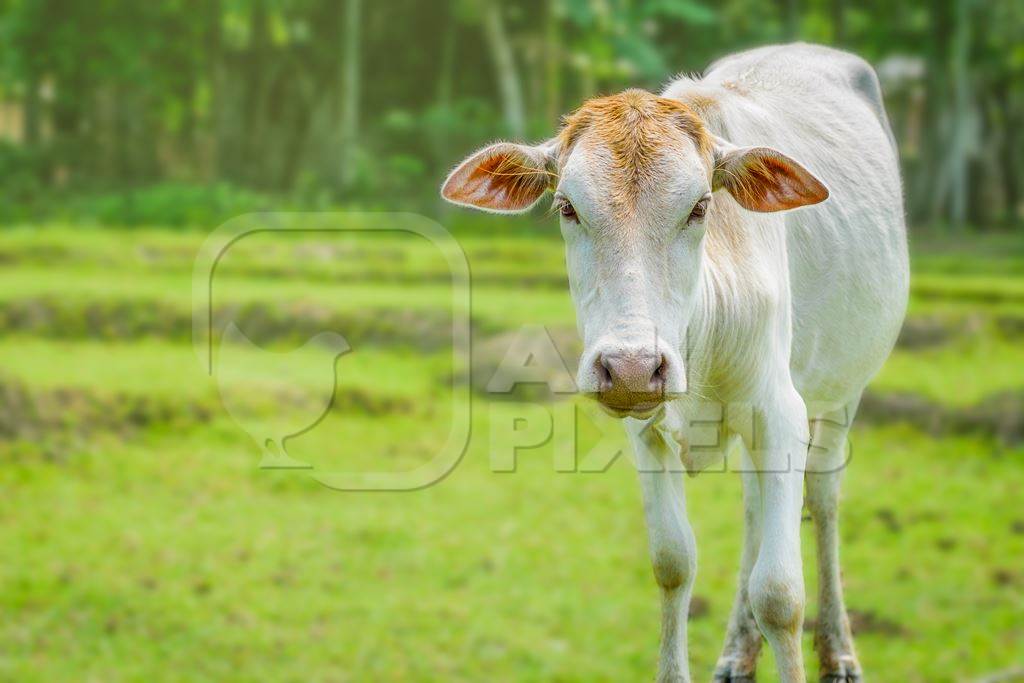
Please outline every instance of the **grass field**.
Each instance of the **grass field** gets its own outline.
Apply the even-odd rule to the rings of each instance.
[[[263,237],[228,254],[214,284],[214,322],[235,321],[254,346],[214,342],[216,375],[209,377],[192,345],[192,266],[204,234],[24,226],[0,232],[0,649],[0,681],[639,681],[654,678],[660,600],[650,571],[635,472],[623,456],[602,473],[557,471],[553,445],[520,450],[515,472],[493,472],[495,454],[509,451],[501,426],[568,405],[541,401],[531,407],[481,391],[486,380],[452,355],[449,287],[443,260],[421,242],[304,236]],[[906,334],[870,391],[877,406],[854,430],[842,512],[844,577],[861,659],[871,682],[969,681],[1024,665],[1024,430],[1024,236],[973,237],[915,242],[914,285]],[[522,324],[548,325],[556,341],[571,339],[573,320],[557,238],[475,237],[462,240],[472,273],[473,368],[491,368]],[[721,644],[735,583],[742,519],[737,477],[711,472],[686,481],[700,559],[690,634],[695,679],[708,680]],[[288,441],[288,453],[322,471],[406,471],[429,460],[445,440],[463,382],[472,387],[471,439],[459,466],[438,484],[417,492],[337,492],[315,482],[305,471],[259,470],[260,447],[246,432],[283,434],[316,414],[323,391],[337,379],[336,402],[316,427]],[[322,329],[343,333],[353,350],[339,359],[304,342]],[[810,525],[804,525],[809,621],[816,613]],[[586,453],[607,423],[580,430],[578,450]],[[776,680],[766,647],[759,680]],[[816,672],[809,626],[805,636],[809,674]]]

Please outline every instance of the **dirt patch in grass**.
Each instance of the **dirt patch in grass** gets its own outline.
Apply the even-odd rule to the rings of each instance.
[[[689,619],[694,620],[701,619],[708,616],[711,610],[710,601],[706,598],[700,595],[692,595],[688,610],[688,615]]]
[[[441,309],[429,309],[413,311],[387,308],[362,310],[342,313],[320,305],[301,303],[273,306],[260,303],[252,303],[243,305],[222,307],[215,310],[214,329],[222,329],[231,320],[255,343],[285,342],[299,344],[324,331],[334,331],[343,335],[353,347],[406,347],[428,352],[452,348],[452,324],[451,312]]]
[[[65,261],[74,253],[70,248],[55,244],[27,244],[16,247],[6,246],[0,249],[0,263],[5,265],[29,263],[35,263],[51,265],[58,261]]]
[[[396,269],[391,265],[386,267],[333,269],[316,270],[301,266],[253,264],[235,267],[230,271],[232,275],[258,279],[282,279],[339,284],[364,284],[368,283],[414,285],[443,285],[452,283],[452,274],[447,270],[429,271],[404,271]],[[507,287],[511,290],[520,289],[568,289],[568,280],[566,274],[546,272],[526,273],[510,273],[481,271],[472,273],[471,282],[473,286],[496,286]]]
[[[407,415],[415,413],[418,405],[417,401],[410,397],[401,396],[381,395],[356,387],[337,387],[331,402],[330,411],[342,413],[354,413],[371,416],[380,416],[400,414]],[[310,406],[310,396],[306,391],[281,389],[272,393],[272,402],[283,407],[302,410],[309,408],[320,408],[319,404]]]
[[[471,382],[474,391],[491,400],[550,402],[571,394],[553,393],[552,388],[575,387],[576,366],[583,346],[575,329],[568,327],[525,327],[484,338],[474,343],[472,372],[468,377],[465,373],[460,379]],[[515,379],[528,378],[533,381],[516,382],[510,391],[506,391],[503,378]]]
[[[22,382],[0,377],[0,443],[14,446],[11,452],[35,453],[51,460],[60,460],[69,447],[97,433],[109,433],[126,437],[149,428],[182,430],[206,423],[219,416],[228,416],[227,412],[217,397],[185,399],[118,392],[108,392],[82,387],[64,387],[35,391]],[[331,412],[377,416],[415,413],[419,405],[410,397],[378,395],[359,388],[338,389],[330,408]],[[241,405],[240,410],[258,412],[307,409],[308,396],[282,390]]]
[[[898,348],[909,350],[917,350],[941,346],[954,340],[969,336],[990,333],[993,329],[1000,336],[1009,340],[1024,338],[1024,317],[1006,314],[991,317],[981,313],[973,313],[965,316],[952,316],[930,315],[909,317],[905,321],[896,344]]]
[[[872,424],[907,423],[933,436],[940,436],[948,434],[976,434],[996,438],[1007,445],[1014,445],[1024,442],[1024,390],[1016,390],[993,395],[975,406],[966,408],[950,408],[934,402],[915,394],[905,393],[891,393],[881,394],[869,391],[864,394],[858,413],[858,419]]]
[[[16,445],[12,452],[34,452],[53,460],[59,460],[68,447],[83,438],[101,431],[127,435],[147,427],[159,425],[177,429],[208,422],[213,414],[213,407],[204,403],[175,401],[169,398],[113,392],[106,393],[84,388],[70,387],[38,391],[30,390],[24,383],[0,378],[0,442]]]
[[[441,309],[433,310],[366,309],[352,312],[340,312],[321,305],[298,302],[286,304],[248,303],[219,306],[214,310],[213,328],[221,331],[228,322],[233,322],[256,344],[301,344],[322,331],[335,331],[344,335],[353,347],[406,347],[424,351],[440,350],[451,346],[452,322],[450,312]],[[164,302],[140,300],[120,300],[84,303],[45,297],[11,301],[0,304],[0,332],[28,334],[48,338],[120,340],[155,338],[186,342],[192,339],[192,314]]]
[[[876,611],[866,610],[848,609],[848,613],[851,629],[854,635],[871,633],[895,637],[906,637],[912,634],[906,627],[899,623],[880,615]],[[805,618],[804,627],[804,632],[813,632],[817,626],[817,618]]]
[[[996,329],[1007,339],[1018,339],[1024,336],[1024,317],[1007,315],[1000,315],[995,318]]]
[[[972,329],[978,331],[984,323],[984,319],[979,316],[971,316],[965,321],[954,321],[950,319],[937,316],[908,317],[904,323],[896,343],[897,347],[910,350],[915,350],[940,346]]]

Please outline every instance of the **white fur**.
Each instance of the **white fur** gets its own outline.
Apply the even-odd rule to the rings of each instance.
[[[760,644],[742,635],[742,624],[751,614],[775,651],[781,681],[804,681],[800,650],[804,595],[799,545],[799,523],[809,424],[839,410],[843,422],[832,416],[828,424],[848,424],[862,390],[890,352],[905,314],[909,271],[897,159],[870,66],[852,55],[810,45],[761,48],[721,60],[700,80],[681,79],[667,86],[664,95],[684,100],[696,93],[713,96],[721,106],[705,120],[714,133],[736,145],[768,145],[798,160],[827,185],[832,195],[826,203],[782,214],[753,214],[731,206],[725,213],[740,221],[750,243],[715,260],[705,259],[696,307],[690,317],[690,382],[694,392],[724,404],[750,404],[763,419],[763,442],[745,444],[762,472],[756,477],[761,504],[760,535],[748,534],[740,590],[718,672],[726,676],[751,672],[731,669],[734,662],[746,659]],[[830,441],[811,449],[807,476],[811,507],[817,527],[821,604],[817,641],[823,673],[859,674],[839,584],[836,506],[846,428],[840,428]],[[732,200],[719,191],[714,198],[723,210]],[[689,566],[691,559],[678,557],[679,564]],[[674,665],[663,661],[663,674]],[[708,232],[717,229],[711,216]]]
[[[686,224],[694,203],[710,189],[707,169],[693,143],[686,139],[658,164],[655,182],[627,220],[609,204],[610,155],[597,141],[582,136],[561,170],[557,192],[571,200],[581,221],[562,221],[570,283],[585,348],[578,381],[582,390],[594,390],[594,358],[610,350],[668,349],[673,376],[666,383],[689,391],[651,416],[628,417],[624,423],[635,447],[655,575],[664,595],[659,681],[690,681],[685,642],[687,608],[697,562],[677,464],[700,460],[687,451],[694,437],[687,420],[705,401],[722,405],[727,416],[723,435],[742,444],[745,458],[758,472],[745,475],[748,525],[740,587],[718,673],[723,679],[749,674],[760,643],[748,630],[755,622],[775,652],[780,680],[791,683],[805,680],[800,646],[804,601],[799,532],[805,469],[818,540],[822,598],[818,643],[824,674],[859,674],[840,591],[835,507],[846,431],[862,390],[890,352],[905,314],[909,272],[897,158],[873,70],[856,56],[826,48],[801,44],[754,49],[716,62],[701,79],[679,78],[662,95],[686,102],[718,102],[703,117],[722,146],[769,146],[798,161],[831,191],[827,202],[783,213],[756,214],[741,208],[724,190],[715,193],[706,220]],[[845,426],[834,432],[808,453],[812,423],[837,414],[846,416]]]

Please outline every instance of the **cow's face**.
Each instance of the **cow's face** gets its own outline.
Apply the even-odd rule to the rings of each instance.
[[[565,127],[554,140],[532,147],[499,142],[471,156],[450,175],[442,189],[443,197],[455,203],[497,212],[522,212],[532,207],[549,188],[554,190],[554,207],[560,218],[571,289],[584,346],[577,379],[580,390],[594,396],[614,415],[642,417],[652,414],[663,401],[687,390],[684,360],[687,327],[702,295],[704,239],[714,189],[727,189],[743,207],[758,211],[773,211],[819,202],[828,196],[824,186],[799,165],[775,151],[764,148],[738,149],[708,134],[699,118],[682,103],[633,90],[591,101],[567,118]]]

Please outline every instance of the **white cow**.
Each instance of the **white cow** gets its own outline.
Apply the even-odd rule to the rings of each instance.
[[[633,90],[589,101],[568,117],[557,137],[536,146],[496,143],[468,157],[446,180],[441,194],[454,203],[496,212],[525,212],[550,188],[561,218],[571,290],[585,347],[577,384],[623,420],[636,452],[654,573],[664,598],[658,681],[690,681],[685,624],[696,565],[694,537],[687,519],[679,463],[699,469],[690,418],[708,402],[725,407],[722,430],[742,452],[746,528],[738,591],[715,680],[753,680],[762,633],[773,648],[782,682],[805,681],[800,644],[805,600],[800,547],[800,522],[806,472],[807,502],[816,526],[820,598],[816,642],[822,681],[854,681],[861,677],[843,601],[838,556],[837,502],[848,428],[864,387],[891,351],[905,313],[909,270],[897,155],[873,69],[859,57],[824,47],[800,44],[756,49],[719,60],[700,79],[678,78],[659,95]]]

